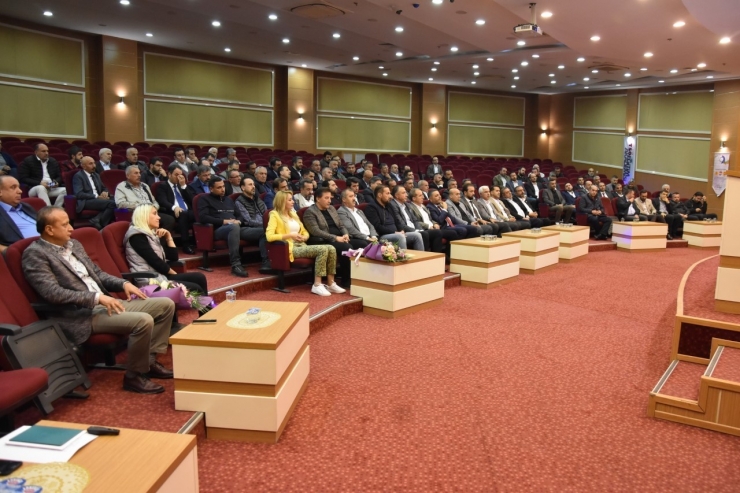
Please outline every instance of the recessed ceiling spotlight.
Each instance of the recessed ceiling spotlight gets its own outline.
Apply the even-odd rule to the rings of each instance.
[[[511,85],[511,88],[516,88],[516,85]]]
[[[660,83],[664,83],[666,81],[662,80],[657,81]]]
[[[269,16],[268,14],[268,19],[273,21],[278,19],[278,16],[275,14],[270,14]]]
[[[621,84],[616,84],[616,87],[621,87]]]
[[[600,40],[600,36],[596,35],[595,35],[590,38],[591,41],[596,42]]]
[[[400,33],[404,31],[404,28],[400,26],[399,26],[395,28],[395,31]]]
[[[146,33],[146,36],[149,37],[153,37],[153,33]]]
[[[475,21],[476,25],[482,26],[483,25],[487,22],[486,21],[482,19],[479,19]]]
[[[454,46],[453,45],[450,49],[450,51],[455,52],[459,51],[458,50],[458,47]]]
[[[731,38],[729,37],[724,37],[719,40],[720,44],[727,44],[731,42]]]
[[[43,15],[49,17],[53,16],[53,13],[50,11],[45,11],[44,10]]]
[[[339,34],[341,33],[334,33],[332,34],[333,38],[338,39],[339,39],[341,35]]]
[[[433,67],[431,70],[431,71],[436,72],[437,70],[438,69]]]
[[[583,79],[584,81],[588,81],[591,79],[588,77],[584,77]]]
[[[384,66],[379,66],[378,68],[382,70],[383,68],[384,70]]]
[[[443,0],[432,0],[432,3],[438,5],[443,3]]]
[[[549,77],[555,77],[555,74],[553,73],[548,74]]]
[[[382,76],[386,77],[388,74],[387,73],[383,73]]]
[[[289,38],[283,38],[282,41],[284,44],[288,44],[290,42]]]
[[[537,54],[533,54],[532,57],[533,58],[538,58],[541,56]]]
[[[402,57],[403,55],[403,53],[399,51],[400,52],[396,52],[395,55],[398,57]]]
[[[126,6],[130,4],[130,1],[128,0],[120,0],[120,4]]]
[[[433,81],[434,79],[431,77],[428,78],[429,81]]]
[[[475,85],[476,83],[476,81],[471,81],[471,84]]]
[[[710,75],[705,78],[709,79],[713,79],[715,77],[711,75]]]
[[[589,89],[589,86],[585,86],[584,89]]]
[[[591,72],[595,74],[599,72],[597,69],[592,70]]]
[[[527,43],[523,40],[521,40],[517,42],[517,45],[520,46],[525,46],[526,44]]]
[[[577,60],[577,62],[584,62],[585,60],[585,58],[583,57],[579,57]]]
[[[556,84],[556,82],[557,81],[553,80],[549,82],[552,84]]]
[[[480,66],[476,64],[471,67],[474,69],[478,69],[479,67]]]
[[[674,74],[678,72],[678,70],[677,69],[673,69],[669,71],[671,72],[669,73]]]
[[[700,63],[696,66],[699,68],[704,68],[706,67],[706,63]]]
[[[359,61],[359,57],[358,56],[354,56],[353,59],[355,61]]]
[[[624,76],[627,77],[631,77],[632,74],[628,72],[629,73],[625,73]]]
[[[644,57],[649,58],[653,56],[653,53],[651,52],[645,52],[644,55]]]
[[[494,61],[494,58],[489,57],[488,59],[487,57],[487,61],[491,62]]]
[[[552,17],[553,13],[549,11],[545,11],[540,14],[540,17],[544,18],[548,18]]]
[[[521,66],[525,67],[528,66],[528,62],[526,61],[522,61],[521,64]]]
[[[481,74],[478,72],[474,72],[473,76],[474,74],[474,76],[478,76]]]
[[[308,66],[305,64],[301,64],[302,69],[303,68],[305,68]]]
[[[221,25],[220,21],[216,20],[212,21],[212,26],[215,27],[220,27]]]
[[[649,69],[645,67],[642,68],[640,68],[640,71],[646,71]]]
[[[227,47],[223,49],[225,50],[223,51],[227,52],[231,52],[231,49],[228,47]]]
[[[513,74],[514,73],[518,73],[518,69],[512,69]]]
[[[558,69],[564,69],[565,67],[564,65],[560,65],[559,64]]]
[[[434,63],[434,65],[440,65],[440,62],[436,61],[432,63]]]
[[[695,72],[699,70],[697,68],[693,68],[692,67],[691,72]]]
[[[678,21],[673,24],[673,27],[678,28],[685,26],[686,23],[683,21]]]
[[[518,80],[521,78],[518,76],[513,77],[514,80]]]

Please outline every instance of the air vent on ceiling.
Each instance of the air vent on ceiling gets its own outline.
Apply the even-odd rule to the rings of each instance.
[[[348,12],[325,1],[315,1],[305,4],[299,5],[290,9],[290,12],[305,18],[314,19],[323,19],[341,16],[346,14]]]
[[[601,63],[590,67],[589,68],[593,70],[598,70],[601,72],[611,73],[616,72],[628,71],[630,69],[627,67],[619,66],[614,64],[606,63]]]

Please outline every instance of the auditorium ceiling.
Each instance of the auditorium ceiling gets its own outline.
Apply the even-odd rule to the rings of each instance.
[[[111,36],[230,59],[309,68],[324,71],[398,81],[434,83],[496,90],[550,94],[605,89],[667,87],[740,77],[740,0],[545,0],[536,4],[537,23],[545,34],[538,36],[515,36],[513,27],[533,19],[529,1],[521,0],[251,0],[0,0],[0,15],[69,29]]]

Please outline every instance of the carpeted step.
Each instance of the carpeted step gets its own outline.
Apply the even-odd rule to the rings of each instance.
[[[671,240],[667,241],[667,248],[688,248],[689,246],[688,242],[687,240],[679,239],[673,239],[675,240]]]
[[[657,391],[658,394],[684,399],[697,401],[699,396],[702,376],[707,369],[706,365],[699,364],[682,361],[674,361],[675,365],[668,375],[662,386]]]
[[[612,241],[598,241],[591,239],[589,241],[589,253],[617,250],[617,244]]]
[[[740,383],[740,348],[728,347],[722,347],[722,352],[718,359],[711,376],[714,378],[736,382]]]

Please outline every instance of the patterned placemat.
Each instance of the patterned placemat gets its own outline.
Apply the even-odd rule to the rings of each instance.
[[[259,320],[254,323],[248,323],[246,313],[238,315],[229,320],[226,325],[232,328],[239,329],[259,329],[269,327],[281,318],[280,314],[275,312],[261,311],[259,315]]]
[[[49,463],[45,464],[26,465],[14,472],[10,478],[25,480],[24,487],[36,486],[42,488],[42,493],[81,493],[89,482],[89,475],[86,469],[78,465],[70,463]]]

